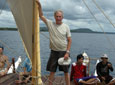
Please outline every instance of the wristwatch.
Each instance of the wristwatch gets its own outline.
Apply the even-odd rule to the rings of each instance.
[[[67,49],[66,53],[70,53],[69,49],[68,51]]]

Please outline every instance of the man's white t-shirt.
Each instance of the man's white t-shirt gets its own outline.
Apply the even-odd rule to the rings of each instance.
[[[71,37],[71,35],[70,31],[69,26],[63,23],[61,25],[57,25],[56,23],[52,21],[47,19],[47,21],[46,25],[47,25],[50,37],[50,46],[51,50],[58,51],[66,51],[67,47],[67,37]]]

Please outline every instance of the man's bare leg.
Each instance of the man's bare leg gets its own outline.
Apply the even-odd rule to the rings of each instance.
[[[90,83],[91,83],[95,81],[96,80],[98,79],[94,78],[91,78],[93,79],[90,79],[85,82]]]
[[[55,72],[50,72],[49,79],[49,85],[54,85],[52,83],[53,81]]]
[[[64,73],[65,77],[65,79],[66,85],[70,85],[70,78],[69,73]]]
[[[107,84],[110,85],[114,85],[115,84],[115,80],[114,80],[109,83]]]
[[[81,80],[80,83],[87,84],[95,84],[97,82],[93,82],[97,79],[95,78],[91,78],[93,79],[90,79],[86,81]]]

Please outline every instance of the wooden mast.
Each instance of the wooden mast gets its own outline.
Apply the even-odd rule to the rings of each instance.
[[[41,64],[40,60],[41,62],[40,57],[40,38],[39,33],[40,35],[39,26],[39,16],[38,7],[36,1],[37,0],[34,0],[33,4],[34,2],[34,10],[33,23],[34,23],[32,37],[33,38],[32,41],[33,39],[32,44],[33,44],[32,47],[33,45],[32,50],[33,48],[32,53],[32,77],[33,75],[32,80],[32,85],[42,85],[41,74]]]

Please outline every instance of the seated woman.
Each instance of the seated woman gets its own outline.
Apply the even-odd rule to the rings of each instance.
[[[3,52],[4,49],[1,45],[0,47],[0,76],[2,76],[6,75],[9,69],[11,64],[9,63],[8,56],[4,55]],[[5,67],[6,66],[8,67]]]
[[[98,82],[97,79],[97,77],[95,76],[86,77],[86,67],[87,66],[83,65],[83,60],[84,58],[82,54],[79,54],[77,57],[77,62],[72,64],[72,66],[70,78],[71,81],[74,80],[75,85],[90,84],[93,84]]]
[[[32,78],[31,77],[32,66],[30,61],[28,57],[27,56],[25,60],[24,61],[24,62],[22,66],[24,71],[22,72],[20,72],[19,76],[19,80],[16,80],[16,83],[26,83],[30,82]]]

